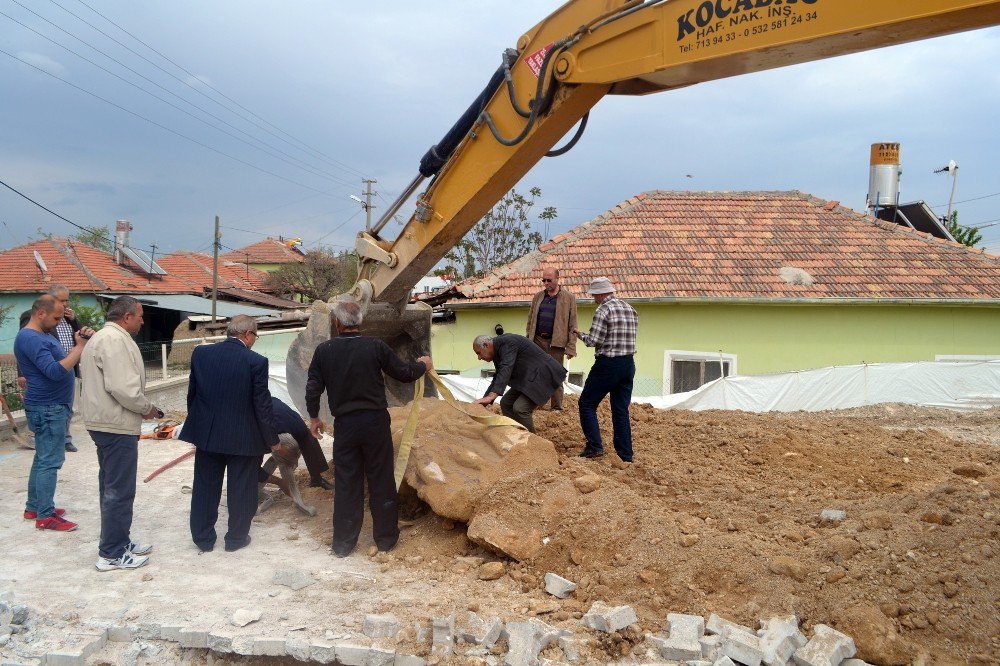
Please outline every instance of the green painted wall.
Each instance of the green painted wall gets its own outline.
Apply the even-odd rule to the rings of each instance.
[[[270,273],[274,272],[280,268],[283,264],[273,263],[251,263],[250,265],[251,267],[264,272]]]
[[[5,308],[11,305],[0,327],[0,354],[13,354],[14,340],[17,334],[20,314],[31,307],[32,303],[41,294],[5,293],[0,295],[0,307]],[[73,294],[79,297],[81,305],[88,307],[96,306],[99,301],[91,294]]]
[[[665,349],[737,355],[737,373],[748,375],[861,363],[933,360],[936,355],[1000,355],[1000,307],[911,305],[790,305],[662,303],[636,305],[640,317],[635,390],[636,395],[659,395],[662,391]],[[480,334],[492,334],[494,325],[501,322],[506,332],[524,334],[528,308],[484,308],[456,310],[456,322],[432,326],[432,351],[436,368],[478,375],[479,369],[492,366],[478,361],[471,349],[472,338]],[[579,356],[569,364],[570,371],[587,371],[593,362],[593,350],[578,344]],[[581,328],[588,329],[594,310],[594,303],[581,305],[578,312]]]

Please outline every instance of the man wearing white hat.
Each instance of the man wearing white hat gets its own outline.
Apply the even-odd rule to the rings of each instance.
[[[589,332],[585,335],[578,329],[574,333],[587,347],[595,347],[595,363],[587,377],[579,402],[580,423],[587,442],[580,457],[591,458],[605,455],[596,411],[601,401],[610,394],[615,451],[624,462],[631,462],[633,457],[629,409],[635,372],[634,355],[636,351],[636,341],[638,318],[636,311],[627,302],[615,297],[613,284],[606,276],[592,279],[588,291],[598,304]]]

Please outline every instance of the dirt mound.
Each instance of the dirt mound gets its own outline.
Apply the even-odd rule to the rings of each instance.
[[[1000,634],[1000,560],[997,555],[1000,450],[952,437],[934,428],[936,414],[901,409],[906,424],[894,427],[891,413],[844,418],[835,413],[775,415],[734,412],[676,412],[635,405],[632,418],[637,461],[627,466],[612,454],[596,461],[577,458],[582,442],[573,400],[563,412],[539,412],[538,433],[555,443],[559,464],[492,478],[475,510],[476,521],[515,530],[538,547],[513,554],[530,585],[550,570],[578,583],[577,601],[634,605],[646,627],[662,624],[665,612],[719,613],[744,624],[782,612],[795,612],[807,625],[828,622],[855,634],[862,658],[879,663],[905,663],[923,649],[947,661],[1000,653],[994,637]],[[969,425],[1000,430],[994,414],[969,415]],[[843,522],[821,522],[820,513],[829,507],[847,512]],[[962,416],[946,411],[945,428],[964,427]],[[609,442],[610,414],[606,408],[599,414]]]

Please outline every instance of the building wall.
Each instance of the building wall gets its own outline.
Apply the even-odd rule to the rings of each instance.
[[[0,295],[0,307],[11,306],[0,326],[0,354],[13,354],[14,340],[17,334],[20,314],[30,308],[35,299],[40,295],[35,293],[27,294],[15,294],[5,293]],[[98,304],[97,299],[91,294],[78,293],[73,295],[79,297],[81,306],[93,307]]]
[[[663,392],[665,350],[735,354],[738,374],[748,375],[861,363],[934,360],[936,355],[1000,355],[1000,307],[915,306],[911,305],[824,305],[688,304],[637,304],[640,319],[635,390],[636,395],[655,395]],[[478,361],[471,349],[472,338],[480,334],[492,334],[494,325],[501,322],[506,332],[524,334],[528,308],[483,308],[456,310],[456,322],[432,326],[432,351],[436,368],[478,375],[480,369],[493,366]],[[587,371],[593,362],[593,350],[578,344],[579,356],[567,366],[573,372]],[[588,329],[595,308],[593,303],[583,303],[578,311],[581,329]]]
[[[264,272],[270,273],[275,271],[282,266],[282,264],[274,263],[251,263],[250,265],[251,267]]]

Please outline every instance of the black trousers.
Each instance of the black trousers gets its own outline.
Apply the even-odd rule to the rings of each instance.
[[[224,539],[227,546],[240,546],[246,542],[252,520],[257,510],[258,496],[257,473],[261,465],[263,456],[242,456],[207,452],[200,449],[195,454],[194,478],[192,488],[190,523],[192,538],[195,544],[203,550],[213,547],[217,538],[216,525],[224,475],[227,480],[228,529]]]
[[[398,517],[398,499],[394,476],[393,447],[390,426],[390,416],[386,410],[361,410],[335,417],[333,457],[335,479],[332,547],[335,553],[342,556],[347,554],[356,546],[363,522],[364,496],[364,482],[367,477],[369,493],[369,508],[373,521],[373,538],[379,550],[390,550],[399,538]]]
[[[134,499],[136,494],[137,455],[138,436],[89,430],[90,435],[95,444],[99,466],[99,490],[101,521],[99,556],[109,559],[118,559],[131,543],[130,532],[133,516]]]

